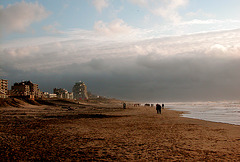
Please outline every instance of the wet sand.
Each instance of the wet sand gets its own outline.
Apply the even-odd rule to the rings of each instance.
[[[60,161],[65,160],[74,161],[78,160],[129,161],[153,161],[157,160],[164,161],[240,161],[240,126],[234,125],[210,122],[194,119],[179,117],[180,112],[164,109],[161,114],[157,114],[154,107],[128,107],[124,111],[119,103],[110,103],[106,104],[94,103],[90,104],[85,103],[78,105],[70,105],[71,109],[65,105],[57,106],[40,106],[26,105],[21,108],[0,108],[1,118],[0,145],[1,143],[0,155],[3,161],[12,160],[43,160]]]

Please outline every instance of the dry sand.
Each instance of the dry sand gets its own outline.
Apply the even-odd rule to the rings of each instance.
[[[77,104],[61,103],[56,106],[40,106],[26,105],[20,108],[15,108],[11,107],[1,108],[0,141],[1,146],[0,155],[2,161],[31,160],[72,161],[81,160],[126,161],[153,161],[157,160],[162,161],[240,161],[240,126],[210,122],[199,120],[179,117],[180,112],[164,109],[161,114],[156,114],[155,107],[129,107],[125,110],[122,110],[121,105],[117,103],[87,103]],[[71,106],[70,111],[68,106]]]

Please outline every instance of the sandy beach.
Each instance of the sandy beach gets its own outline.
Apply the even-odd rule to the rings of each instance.
[[[167,110],[167,104],[161,115],[156,113],[155,107],[134,107],[128,104],[127,109],[123,110],[120,102],[103,102],[82,103],[76,104],[60,101],[54,105],[34,105],[26,104],[20,107],[0,107],[1,120],[0,127],[0,145],[1,143],[0,155],[2,161],[22,161],[41,160],[45,161],[49,160],[54,161],[80,161],[84,160],[93,161],[168,161],[240,161],[240,126],[186,118],[180,117],[181,112]]]

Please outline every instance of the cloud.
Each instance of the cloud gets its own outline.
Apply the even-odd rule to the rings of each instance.
[[[199,18],[203,18],[204,17],[209,19],[210,18],[211,19],[215,17],[215,15],[213,14],[204,12],[202,9],[200,9],[194,12],[190,12],[185,15],[192,18],[196,18],[194,19]]]
[[[92,2],[95,7],[96,8],[98,12],[102,12],[103,9],[108,7],[109,5],[108,0],[93,0]]]
[[[150,1],[144,0],[139,0],[141,1],[133,0],[129,0],[130,2],[138,5],[142,7],[146,8],[155,15],[160,16],[164,19],[171,22],[175,23],[179,23],[181,20],[182,19],[179,13],[178,14],[178,9],[187,5],[188,4],[188,0],[167,0],[169,1],[163,0]]]
[[[239,40],[240,34],[240,30],[227,31],[188,35],[173,37],[167,37],[136,41],[116,41],[91,39],[74,37],[56,42],[41,44],[37,46],[24,46],[16,48],[12,47],[4,48],[4,45],[0,49],[0,72],[4,74],[8,79],[16,81],[29,79],[39,84],[42,91],[51,91],[56,86],[65,88],[70,91],[75,81],[82,80],[86,82],[88,89],[97,94],[123,99],[143,101],[173,101],[206,100],[233,99],[237,99],[240,94],[240,90],[239,86],[240,78],[239,70],[240,66],[240,45]],[[28,56],[23,54],[28,52]]]
[[[162,17],[166,20],[168,20],[174,23],[179,23],[181,21],[181,17],[178,12],[177,13],[178,8],[185,6],[188,2],[188,0],[170,0],[170,2],[169,0],[167,4],[165,0],[164,6],[161,6],[152,10],[153,13]]]
[[[39,47],[37,46],[25,46],[27,47],[17,48],[13,48],[5,49],[4,52],[5,53],[8,55],[12,56],[13,57],[27,57],[31,55],[31,54],[33,55],[38,52],[39,52]]]
[[[94,30],[98,33],[102,34],[103,35],[110,36],[126,34],[131,34],[135,30],[137,30],[132,27],[126,24],[123,20],[119,19],[116,19],[109,23],[105,23],[102,21],[97,21],[94,25]]]
[[[195,25],[195,24],[199,25],[203,25],[216,24],[235,24],[240,23],[240,21],[238,20],[233,20],[229,19],[225,20],[209,19],[205,20],[197,19],[192,19],[194,20],[182,22],[177,25]]]
[[[212,53],[216,55],[219,54],[225,54],[226,52],[230,52],[226,47],[220,44],[215,44],[211,46],[210,49],[206,52],[208,53]]]
[[[148,5],[148,0],[129,0],[131,3],[136,4],[143,7],[147,7]]]
[[[43,26],[43,30],[45,30],[47,32],[55,34],[59,34],[63,33],[56,28],[60,25],[59,24],[55,22],[55,23],[45,26]]]
[[[28,3],[24,1],[20,2],[16,2],[15,4],[9,5],[5,8],[1,7],[0,10],[0,18],[1,22],[0,27],[1,31],[1,35],[8,33],[15,32],[22,32],[26,31],[26,28],[30,26],[32,23],[40,21],[48,16],[49,14],[44,7],[36,2],[37,3]]]

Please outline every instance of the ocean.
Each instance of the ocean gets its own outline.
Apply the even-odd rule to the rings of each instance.
[[[183,111],[185,112],[181,115],[184,117],[198,119],[209,121],[224,123],[232,124],[236,125],[240,125],[240,101],[233,101],[229,102],[225,101],[223,102],[179,102],[165,103],[165,107],[170,109],[173,110],[179,111]]]

